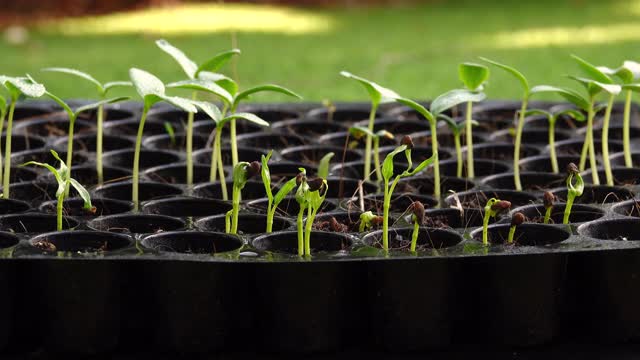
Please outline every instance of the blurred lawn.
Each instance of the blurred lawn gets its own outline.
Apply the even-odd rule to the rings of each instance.
[[[29,40],[25,44],[11,45],[0,39],[0,72],[15,75],[27,72],[46,84],[50,90],[64,97],[90,97],[94,89],[83,82],[62,75],[41,73],[38,69],[48,66],[67,66],[90,72],[102,81],[127,79],[127,69],[133,66],[149,70],[167,82],[182,79],[183,74],[177,64],[155,46],[153,40],[164,36],[198,62],[231,47],[229,29],[235,29],[242,54],[237,63],[241,87],[271,81],[298,91],[308,100],[357,100],[366,98],[362,88],[338,75],[342,69],[373,79],[405,95],[417,98],[430,98],[459,85],[457,78],[457,64],[484,56],[513,65],[522,70],[532,83],[571,84],[562,75],[578,71],[567,55],[574,53],[597,64],[617,66],[625,59],[636,59],[640,51],[640,0],[597,1],[593,0],[483,1],[445,1],[411,7],[318,10],[265,7],[250,5],[191,5],[179,8],[114,15],[42,25],[31,29]],[[522,94],[516,82],[498,70],[493,70],[488,95],[493,98],[516,98]],[[255,98],[254,100],[284,100],[281,96]]]

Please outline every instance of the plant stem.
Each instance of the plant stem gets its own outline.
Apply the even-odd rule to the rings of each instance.
[[[139,212],[139,197],[138,193],[139,183],[139,168],[141,145],[144,128],[144,126],[149,108],[145,106],[142,113],[136,139],[134,155],[133,167],[132,182],[132,201],[134,205],[134,212]]]
[[[271,200],[269,200],[269,202],[267,214],[267,218],[266,223],[267,221],[266,228],[266,233],[270,233],[272,232],[273,222],[276,207],[273,208],[275,209],[271,209],[272,205],[271,204]]]
[[[416,252],[417,240],[419,232],[420,225],[419,220],[418,222],[416,218],[416,221],[414,221],[414,225],[412,235],[411,245],[410,250],[412,252]]]
[[[632,96],[632,92],[630,89],[626,94],[624,111],[623,128],[623,141],[625,165],[626,167],[630,168],[633,166],[632,161],[630,145],[630,111]]]
[[[236,165],[238,162],[238,153],[236,135],[236,119],[232,119],[230,122],[230,135],[232,163],[232,167]],[[235,105],[231,107],[231,114],[234,114],[236,111],[236,105]]]
[[[507,242],[507,244],[512,244],[514,239],[515,229],[516,231],[516,225],[512,225],[509,230]]]
[[[66,184],[64,195],[68,198],[70,188],[70,184],[72,164],[73,147],[74,127],[77,116],[75,114],[69,117],[69,121],[70,120],[68,132],[67,153],[66,160],[66,164],[68,169],[65,180]]]
[[[379,145],[380,139],[379,141],[379,137],[375,137],[373,140],[373,153],[375,169],[376,177],[376,178],[379,184],[382,179],[382,175],[380,167]]]
[[[467,157],[467,179],[474,179],[474,169],[473,150],[472,127],[472,102],[467,102],[466,119],[466,135]]]
[[[514,156],[513,163],[514,179],[515,187],[517,191],[522,191],[522,187],[521,182],[519,168],[520,152],[524,122],[525,114],[527,107],[528,101],[527,96],[523,99],[518,122],[514,147]]]
[[[606,180],[608,186],[613,186],[614,184],[610,161],[609,156],[608,139],[610,118],[612,108],[615,97],[615,95],[610,95],[605,114],[603,122],[601,143],[602,147],[602,154],[605,172]]]
[[[457,177],[462,178],[463,164],[462,152],[461,147],[460,134],[458,133],[459,134],[454,134],[454,139],[455,149],[457,161]]]
[[[437,125],[436,121],[432,121],[434,122],[430,122],[431,134],[432,154],[436,155],[435,156],[433,165],[434,187],[434,196],[437,202],[435,207],[440,208],[441,199],[440,176],[438,144],[437,135]]]
[[[63,230],[62,221],[63,207],[64,197],[65,199],[64,193],[57,197],[56,213],[57,211],[57,231],[61,231]]]
[[[221,137],[222,129],[216,133],[215,143],[217,143],[216,151],[218,152],[216,157],[218,162],[218,166],[217,166],[219,174],[221,187],[222,197],[224,201],[228,200],[228,193],[226,183],[222,158],[221,145]]]
[[[225,213],[225,231],[226,233],[230,233],[231,229],[231,222],[232,210],[231,210]]]
[[[12,126],[14,111],[17,98],[12,98],[9,110],[6,133],[5,154],[3,185],[3,199],[10,199],[10,191],[11,151],[11,146]]]
[[[104,106],[100,105],[97,110],[96,149],[96,170],[98,181],[98,185],[102,185],[104,181],[103,168],[102,158],[103,146],[103,133],[104,111]]]
[[[194,113],[190,112],[189,111],[187,120],[186,139],[186,179],[189,190],[193,184],[193,160],[192,156],[193,146],[193,131]],[[197,96],[197,92],[193,91],[191,96],[192,100],[196,100]]]
[[[241,189],[234,186],[233,189],[232,211],[231,226],[231,233],[233,234],[237,234],[238,223],[238,219],[240,203],[240,195]]]
[[[382,230],[383,250],[387,253],[389,248],[388,233],[390,200],[389,187],[389,183],[388,179],[385,179],[384,189],[383,212],[383,226]]]
[[[547,208],[546,209],[543,222],[544,224],[548,224],[550,220],[550,218],[552,211],[553,207],[551,206]]]
[[[298,244],[298,254],[300,257],[304,255],[304,238],[303,233],[304,235],[303,214],[305,209],[306,208],[301,205],[297,218],[297,222]]]
[[[372,141],[372,137],[367,133],[365,150],[364,169],[364,181],[369,180],[371,169],[371,161]],[[376,110],[377,112],[377,104],[372,104],[372,105],[369,117],[368,128],[372,133],[374,129]]]
[[[593,134],[593,122],[595,115],[593,108],[594,102],[592,99],[590,106],[590,114],[588,124],[587,134],[589,139],[588,143],[589,151],[590,164],[592,176],[592,180],[594,185],[600,185],[598,170],[597,172],[597,166]]]
[[[2,145],[1,135],[4,128],[5,114],[2,114],[1,118],[0,116],[0,179],[2,179],[3,168],[2,163],[2,148],[1,143]]]
[[[559,169],[556,152],[555,145],[555,125],[556,119],[552,114],[549,117],[549,130],[548,128],[549,146],[550,157],[552,172],[555,173],[559,173]]]
[[[564,214],[563,219],[563,224],[568,224],[572,206],[575,198],[576,196],[577,195],[572,192],[574,191],[569,191],[567,195],[567,197]]]
[[[310,237],[315,216],[316,210],[309,206],[308,208],[308,212],[306,222],[305,224],[304,253],[305,256],[309,256],[311,255],[310,244]]]
[[[483,245],[486,246],[488,245],[488,228],[489,222],[491,215],[490,216],[490,211],[485,210],[483,221],[482,240]]]
[[[217,128],[214,130],[216,133],[212,147],[211,159],[210,170],[210,182],[214,182],[216,181],[217,173],[217,163],[218,165],[217,156],[217,149],[219,145],[217,143],[215,139],[220,129]]]

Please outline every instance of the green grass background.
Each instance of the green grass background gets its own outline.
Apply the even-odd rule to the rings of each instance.
[[[338,75],[339,70],[346,70],[370,78],[407,96],[423,99],[431,98],[447,90],[460,86],[457,76],[457,64],[464,61],[477,61],[477,56],[485,56],[517,67],[535,84],[547,83],[561,85],[572,84],[562,75],[579,71],[568,55],[574,53],[596,64],[618,66],[625,59],[640,60],[640,0],[601,1],[551,0],[526,1],[431,1],[426,4],[389,8],[301,9],[301,13],[321,16],[331,24],[327,31],[304,34],[265,33],[239,30],[237,37],[242,54],[237,63],[241,87],[267,82],[284,85],[302,94],[306,100],[362,100],[367,97],[362,88]],[[67,66],[90,72],[102,81],[127,79],[127,69],[133,66],[148,70],[167,82],[184,78],[180,68],[154,45],[153,40],[163,36],[199,62],[220,51],[230,48],[230,35],[226,31],[198,34],[162,35],[162,28],[171,25],[169,17],[164,23],[158,23],[158,34],[83,35],[63,36],[52,25],[31,28],[29,42],[19,45],[12,45],[0,39],[0,73],[16,75],[28,72],[41,81],[53,92],[63,97],[90,97],[94,90],[91,86],[63,75],[41,73],[38,69],[48,66]],[[487,91],[489,98],[518,98],[521,93],[518,82],[494,68]],[[286,100],[276,95],[253,98],[258,101]]]

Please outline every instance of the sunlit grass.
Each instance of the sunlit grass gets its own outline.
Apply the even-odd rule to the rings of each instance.
[[[321,14],[287,7],[269,6],[242,4],[186,4],[173,6],[75,19],[69,19],[57,22],[41,24],[40,30],[44,32],[53,32],[71,36],[98,35],[147,34],[164,35],[201,34],[233,31],[244,32],[293,34],[303,34],[324,32],[329,30],[332,25],[330,18]]]

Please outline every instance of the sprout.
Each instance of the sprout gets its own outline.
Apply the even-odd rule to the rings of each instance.
[[[58,187],[56,192],[57,202],[57,231],[63,231],[62,221],[63,207],[64,201],[68,194],[67,190],[69,186],[73,186],[82,198],[84,202],[83,208],[90,213],[95,213],[96,209],[92,205],[89,193],[78,181],[69,176],[70,170],[59,156],[57,152],[53,150],[50,150],[55,159],[59,161],[61,166],[57,169],[48,164],[32,161],[30,161],[21,165],[22,166],[32,165],[44,167],[50,171],[54,176],[58,184]]]
[[[61,73],[71,75],[89,82],[96,86],[101,101],[102,100],[106,100],[108,92],[112,89],[118,87],[127,87],[132,86],[132,83],[127,81],[114,81],[105,83],[101,83],[92,76],[90,74],[74,69],[59,67],[43,68],[41,71]],[[104,180],[103,175],[102,155],[103,147],[103,125],[105,112],[103,106],[107,103],[102,103],[97,106],[97,122],[96,145],[96,169],[98,181],[98,185],[102,185]],[[67,155],[67,165],[71,167],[70,159]],[[61,102],[55,99],[58,103]],[[67,109],[64,105],[63,108]]]
[[[297,178],[293,178],[287,181],[279,190],[274,197],[271,187],[271,178],[268,163],[273,151],[269,151],[269,154],[261,156],[261,175],[268,201],[267,210],[267,214],[266,233],[272,233],[273,221],[278,206],[284,199],[297,185]]]
[[[367,211],[360,214],[359,218],[360,222],[359,227],[359,232],[364,232],[370,230],[373,226],[381,224],[383,221],[383,217],[373,214],[372,211]]]
[[[322,157],[319,162],[317,175],[320,178],[326,179],[328,177],[329,173],[330,160],[332,159],[335,154],[333,152],[329,152]]]
[[[494,198],[490,198],[486,204],[484,208],[483,228],[482,233],[482,242],[484,246],[488,246],[488,227],[490,218],[494,218],[499,214],[507,210],[511,207],[511,203],[509,201],[501,200]]]
[[[584,183],[582,178],[580,175],[578,167],[574,163],[570,163],[567,168],[568,176],[566,182],[568,192],[563,220],[563,224],[568,224],[572,206],[576,197],[582,196],[584,189]],[[575,177],[575,185],[573,180]]]
[[[412,238],[410,248],[411,253],[416,251],[417,241],[420,226],[423,224],[425,215],[425,208],[423,204],[419,201],[414,201],[416,202],[411,203],[407,209],[407,211],[411,213],[411,219],[413,223],[413,227]]]
[[[545,208],[545,212],[543,224],[548,224],[550,220],[551,215],[555,200],[555,196],[552,192],[546,191],[543,195],[543,204]]]
[[[36,82],[28,74],[27,77],[16,77],[0,76],[0,83],[8,90],[10,97],[10,101],[7,120],[6,131],[5,156],[3,179],[3,191],[2,195],[4,199],[9,199],[10,195],[11,147],[12,126],[15,107],[18,100],[24,97],[30,97],[35,98],[40,97],[45,94],[46,90],[44,86]],[[6,108],[6,102],[3,98],[1,102]]]
[[[517,212],[512,215],[511,223],[508,235],[507,244],[513,244],[514,236],[517,225],[518,226],[525,222],[525,217],[521,212]]]
[[[489,77],[489,69],[485,66],[473,63],[463,63],[459,65],[459,77],[460,79],[468,90],[477,93],[482,93],[483,85]],[[471,179],[474,178],[473,146],[472,129],[472,108],[473,100],[469,100],[467,103],[466,118],[465,123],[466,123],[467,169],[467,177]]]
[[[313,223],[319,209],[320,209],[328,191],[328,186],[326,180],[321,178],[307,179],[305,169],[301,169],[302,172],[295,178],[298,184],[298,188],[295,196],[300,208],[297,219],[298,237],[298,256],[311,256],[310,237]],[[306,209],[307,212],[306,223],[303,224],[303,216]]]
[[[254,161],[250,163],[246,162],[240,162],[234,166],[233,175],[232,209],[226,213],[225,221],[226,233],[237,234],[239,210],[241,197],[241,192],[249,179],[261,173],[261,163]]]
[[[176,145],[176,143],[175,130],[173,126],[170,121],[165,121],[164,123],[164,127],[166,132],[170,139],[170,143],[174,148]]]

